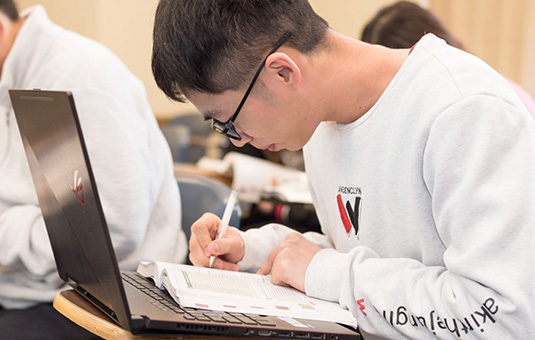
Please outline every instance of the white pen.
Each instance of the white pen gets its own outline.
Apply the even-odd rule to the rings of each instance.
[[[233,189],[228,199],[227,204],[224,211],[219,229],[218,234],[216,238],[217,240],[221,239],[224,235],[228,226],[236,201],[237,195],[237,191]],[[210,256],[209,267],[212,268],[217,255]]]

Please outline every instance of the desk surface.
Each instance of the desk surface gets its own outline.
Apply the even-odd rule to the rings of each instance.
[[[224,176],[214,171],[199,169],[195,164],[181,163],[174,163],[174,174],[178,176],[183,175],[198,175],[212,178],[222,182],[223,183],[230,186],[232,182],[232,177]]]
[[[166,334],[159,337],[151,336],[136,336],[117,325],[112,320],[73,290],[67,290],[59,293],[55,298],[53,304],[54,308],[63,315],[80,326],[93,333],[105,339],[195,339],[206,338],[206,335],[202,336],[184,335],[171,336]],[[235,339],[227,337],[214,337],[209,337],[220,340]]]

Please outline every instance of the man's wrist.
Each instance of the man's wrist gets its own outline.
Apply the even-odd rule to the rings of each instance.
[[[240,271],[250,271],[255,268],[256,265],[257,267],[256,259],[252,256],[252,252],[248,251],[247,239],[246,234],[245,232],[238,229],[236,229],[236,230],[241,238],[243,246],[243,251],[241,259],[235,264],[237,264]]]

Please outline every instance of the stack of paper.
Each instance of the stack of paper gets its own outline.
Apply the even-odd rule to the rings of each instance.
[[[293,169],[271,162],[254,157],[234,152],[229,152],[222,160],[209,158],[202,158],[197,164],[198,168],[205,171],[213,171],[224,176],[232,176],[232,188],[238,191],[239,200],[245,202],[257,202],[262,198],[276,198],[282,201],[294,203],[312,203],[311,195],[308,189],[307,177],[304,172]]]

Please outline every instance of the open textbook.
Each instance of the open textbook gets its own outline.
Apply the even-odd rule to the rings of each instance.
[[[257,202],[262,198],[275,198],[285,202],[298,203],[312,203],[312,201],[308,187],[307,178],[304,172],[290,168],[268,161],[236,152],[230,152],[222,159],[217,159],[204,157],[197,163],[197,167],[202,170],[210,170],[224,176],[232,176],[232,188],[238,191],[238,196],[240,201],[249,202]]]
[[[227,271],[208,268],[154,261],[150,262],[142,261],[139,265],[137,271],[140,275],[153,279],[156,285],[161,289],[165,288],[175,301],[182,306],[223,311],[260,314],[287,317],[336,322],[356,327],[356,321],[348,310],[341,308],[338,304],[308,297],[303,293],[291,287],[275,285],[270,282],[270,277],[251,273]]]

